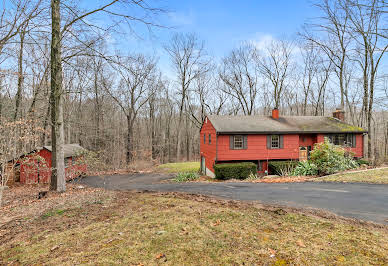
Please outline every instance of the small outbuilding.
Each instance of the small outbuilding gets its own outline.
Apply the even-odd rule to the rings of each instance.
[[[10,181],[19,182],[23,184],[28,184],[49,183],[51,178],[52,166],[52,162],[51,158],[52,154],[52,146],[42,146],[44,147],[39,147],[27,154],[20,157],[17,162],[14,168],[14,179]],[[78,144],[64,144],[64,157],[66,181],[68,181],[86,173],[87,165],[82,161],[80,156],[85,149]]]

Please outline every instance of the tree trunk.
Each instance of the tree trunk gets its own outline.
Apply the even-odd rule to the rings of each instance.
[[[20,33],[20,47],[18,59],[18,76],[17,89],[16,100],[14,117],[14,121],[17,119],[21,101],[22,96],[23,78],[24,80],[23,71],[23,52],[25,33],[25,29],[23,29]]]
[[[51,0],[52,31],[51,48],[51,93],[50,98],[52,130],[52,173],[50,186],[50,190],[55,190],[58,192],[64,192],[66,189],[65,170],[64,157],[64,151],[63,147],[64,143],[64,134],[63,111],[62,67],[61,50],[61,39],[60,16],[60,0]]]
[[[153,97],[149,100],[149,104],[150,110],[149,108],[150,114],[149,112],[150,120],[150,128],[151,146],[151,159],[153,160],[157,159],[157,150],[156,148],[157,144],[156,140],[155,123],[155,100]]]
[[[127,144],[126,157],[126,161],[128,165],[132,160],[133,158],[133,125],[132,121],[131,116],[127,115],[127,131],[128,129],[127,136]]]
[[[182,110],[179,116],[178,125],[176,130],[177,132],[176,150],[176,162],[178,162],[180,161],[181,145],[181,133],[182,119],[183,117]]]
[[[98,75],[97,70],[95,70],[94,83],[95,103],[95,109],[96,129],[96,135],[94,139],[94,145],[95,149],[99,150],[101,149],[101,145],[100,144],[102,139],[100,136],[100,103],[98,89]]]
[[[43,132],[41,138],[41,144],[42,142],[41,146],[45,146],[47,142],[47,136],[46,131],[48,124],[49,119],[50,117],[50,113],[51,109],[50,108],[50,103],[47,107],[47,110],[44,121],[43,126],[44,131]]]

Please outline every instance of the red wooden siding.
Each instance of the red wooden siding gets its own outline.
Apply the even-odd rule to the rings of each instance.
[[[313,147],[313,145],[317,142],[317,138],[316,134],[300,134],[299,137],[299,146],[303,146],[306,147],[311,146],[312,149]]]
[[[358,158],[359,158],[363,157],[364,141],[363,134],[356,134],[356,147],[352,148],[346,148],[355,154],[353,155]],[[324,134],[318,134],[317,137],[317,142],[323,142],[324,140]]]
[[[285,159],[299,159],[299,135],[284,135],[284,148],[280,149],[267,149],[267,135],[247,135],[247,149],[241,150],[236,150],[230,149],[229,145],[229,135],[218,135],[218,156],[217,160],[221,161],[238,160],[262,160]]]
[[[51,178],[51,169],[52,165],[51,158],[51,153],[48,149],[43,149],[35,153],[45,159],[46,165],[43,167],[42,163],[38,163],[34,158],[33,160],[33,155],[29,155],[25,161],[25,159],[20,161],[20,183],[26,184],[49,183]],[[77,159],[72,162],[72,158],[70,157],[65,159],[65,172],[66,180],[68,181],[75,178],[79,176],[80,173],[85,173],[87,170],[87,166],[83,164],[76,163]]]
[[[301,146],[306,147],[311,146],[312,150],[315,144],[324,141],[325,134],[283,134],[283,148],[279,149],[267,149],[267,135],[255,134],[247,135],[247,149],[236,150],[234,149],[230,149],[230,135],[225,134],[217,135],[216,131],[209,119],[206,119],[200,131],[200,147],[201,157],[204,157],[206,162],[206,167],[214,173],[213,165],[216,163],[223,163],[243,161],[261,162],[261,173],[268,169],[268,161],[273,160],[299,160],[299,149]],[[353,152],[355,157],[363,157],[363,149],[364,145],[363,140],[363,134],[356,134],[356,147],[347,149]],[[211,144],[209,144],[209,133],[211,136]],[[204,134],[206,137],[206,141],[204,144]]]
[[[205,159],[206,167],[213,172],[214,172],[213,166],[215,162],[216,156],[216,146],[217,140],[216,131],[209,119],[206,119],[201,129],[200,136],[201,140],[200,142],[200,146],[201,156],[205,157]],[[211,136],[211,144],[209,144],[209,133]],[[204,133],[206,136],[206,142],[204,145]]]
[[[51,172],[51,152],[45,149],[44,149],[37,152],[36,154],[44,158],[46,165],[43,166],[41,162],[39,164],[34,158],[33,160],[33,155],[29,155],[25,160],[21,160],[20,167],[20,182],[25,184],[48,183],[50,182]]]

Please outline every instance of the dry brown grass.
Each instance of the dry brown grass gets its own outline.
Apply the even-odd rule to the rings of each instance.
[[[388,168],[382,168],[380,169],[371,169],[355,171],[351,171],[346,173],[342,173],[326,176],[320,177],[312,180],[314,181],[337,182],[354,182],[365,183],[384,184],[388,184]]]
[[[382,265],[388,263],[388,228],[337,219],[320,217],[314,214],[302,213],[289,209],[272,208],[249,204],[214,199],[206,197],[177,194],[112,193],[104,195],[97,191],[94,199],[73,202],[51,208],[42,209],[41,213],[13,219],[0,227],[0,264],[14,263],[23,264],[103,264],[150,265],[157,264],[176,265],[275,264],[279,265],[292,264],[343,264],[354,265],[369,264]],[[45,198],[42,202],[50,200]]]

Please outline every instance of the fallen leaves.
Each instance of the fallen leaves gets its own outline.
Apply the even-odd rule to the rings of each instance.
[[[271,258],[275,257],[276,253],[276,250],[269,248],[268,247],[269,254],[270,252],[270,256]]]
[[[306,246],[302,240],[297,240],[296,243],[299,247],[306,248]]]
[[[165,254],[161,253],[157,255],[156,258],[157,260],[161,260],[165,262],[167,261],[167,258]]]
[[[258,179],[251,182],[258,183],[291,183],[306,182],[306,181],[311,179],[311,177],[281,177],[277,178],[266,178]]]
[[[49,190],[48,184],[40,184],[38,185],[14,185],[3,194],[3,203],[0,209],[0,226],[12,220],[20,219],[23,217],[34,217],[42,215],[48,210],[57,208],[57,206],[62,206],[78,202],[89,202],[91,199],[100,198],[111,193],[100,189],[85,187],[82,189],[77,188],[77,184],[67,184],[67,191],[63,193],[50,192],[44,197],[40,199],[37,198],[39,192]]]
[[[52,252],[58,249],[60,247],[57,245],[55,246],[54,246],[49,250]]]
[[[179,234],[182,235],[188,235],[189,233],[187,229],[183,227],[182,230],[183,231]]]
[[[218,220],[216,222],[211,225],[213,226],[217,226],[221,224],[221,222],[222,221]]]

